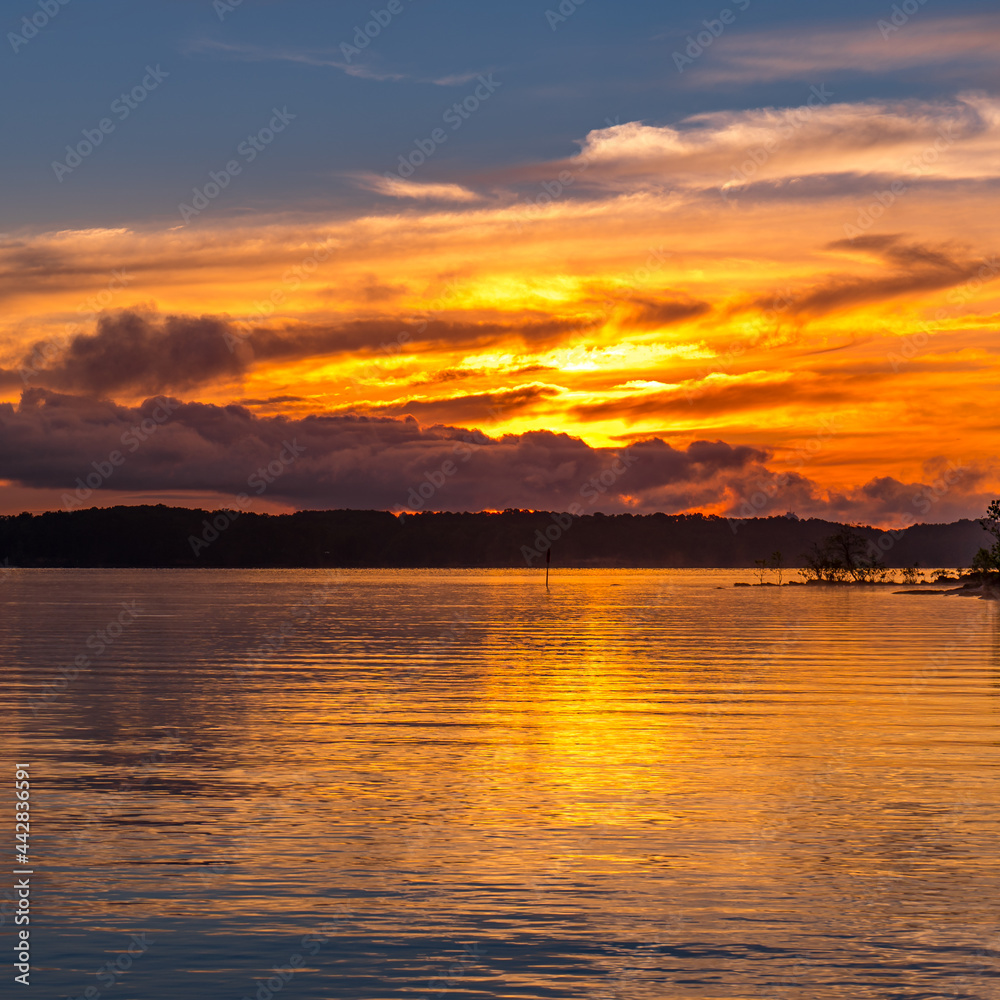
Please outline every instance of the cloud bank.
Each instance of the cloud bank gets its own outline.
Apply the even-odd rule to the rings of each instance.
[[[792,505],[803,515],[841,516],[847,511],[883,523],[919,512],[949,513],[982,480],[982,473],[972,469],[947,472],[949,483],[938,496],[932,483],[905,483],[883,476],[851,494],[826,494],[800,473],[782,474],[768,467],[769,453],[760,448],[701,439],[681,449],[655,437],[620,448],[594,448],[567,434],[539,431],[490,437],[457,426],[421,426],[416,420],[357,416],[259,417],[240,405],[218,406],[156,396],[135,407],[38,389],[25,392],[18,406],[0,404],[0,474],[25,488],[62,490],[66,508],[88,501],[96,490],[232,495],[234,506],[240,497],[264,496],[302,508],[347,508],[463,510],[518,508],[627,512],[710,510],[741,516],[780,512]]]

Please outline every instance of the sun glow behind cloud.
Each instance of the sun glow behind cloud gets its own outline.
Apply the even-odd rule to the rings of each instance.
[[[382,192],[391,196],[466,204],[319,222],[313,217],[160,229],[154,227],[16,234],[0,246],[5,269],[0,392],[13,403],[22,388],[25,363],[36,370],[28,384],[134,404],[159,391],[222,405],[240,401],[261,415],[359,414],[484,430],[494,436],[558,429],[601,449],[657,436],[683,448],[703,438],[768,449],[775,469],[808,455],[807,475],[818,491],[847,492],[880,475],[918,482],[929,462],[946,458],[987,470],[997,457],[990,399],[997,383],[996,323],[1000,308],[993,187],[1000,150],[1000,107],[992,97],[966,94],[951,101],[839,104],[705,114],[670,127],[630,123],[589,134],[577,157],[519,172],[542,176],[572,164],[588,166],[579,186],[546,206],[530,206],[505,191],[429,182]],[[137,335],[158,360],[139,357]],[[960,381],[963,406],[952,406]]]

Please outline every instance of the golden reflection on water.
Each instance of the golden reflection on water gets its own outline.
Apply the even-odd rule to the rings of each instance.
[[[996,916],[998,615],[995,604],[954,598],[896,596],[887,588],[732,588],[740,573],[560,571],[546,593],[537,574],[501,572],[337,573],[21,571],[6,590],[0,631],[8,753],[38,766],[39,865],[44,865],[48,983],[75,996],[125,932],[143,928],[163,942],[129,972],[143,998],[251,993],[270,965],[285,961],[299,938],[334,920],[337,930],[293,983],[297,996],[404,997],[436,976],[449,996],[887,996],[990,995]],[[51,679],[126,598],[139,600],[143,616],[79,677],[54,694]]]

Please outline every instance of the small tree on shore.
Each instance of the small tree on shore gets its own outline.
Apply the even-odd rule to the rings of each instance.
[[[778,587],[782,584],[784,566],[782,553],[779,551],[774,551],[768,559],[758,559],[754,560],[755,572],[757,576],[759,585],[763,587],[765,580],[765,576],[769,570],[776,573]]]
[[[804,556],[805,566],[801,572],[807,580],[812,579],[817,581],[836,582],[844,581],[847,575],[847,569],[829,551],[825,545],[814,544]]]
[[[843,582],[850,579],[856,582],[872,582],[885,579],[887,572],[877,556],[871,557],[867,555],[869,547],[863,537],[850,529],[845,528],[835,534],[827,537],[821,546],[814,544],[810,552],[805,554],[806,567],[804,571],[805,577],[830,582]]]
[[[1000,500],[993,500],[989,506],[985,517],[979,520],[980,525],[995,538],[994,544],[989,548],[980,548],[972,562],[972,569],[984,577],[991,577],[1000,572]]]
[[[782,584],[784,567],[783,556],[780,550],[772,553],[770,561],[770,567],[776,572],[777,578],[777,585],[781,586]]]

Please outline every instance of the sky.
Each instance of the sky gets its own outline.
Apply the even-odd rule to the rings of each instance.
[[[11,0],[0,15],[3,156],[0,160],[0,514],[142,502],[268,511],[350,507],[400,511],[508,509],[816,516],[886,527],[980,516],[998,492],[1000,72],[1000,12],[990,3],[741,0],[679,3],[519,0],[483,5],[453,0]]]

